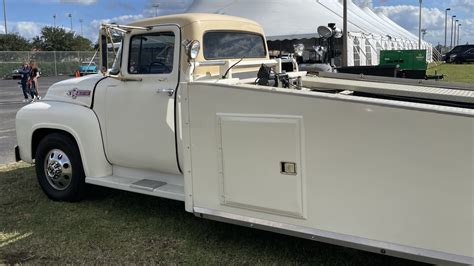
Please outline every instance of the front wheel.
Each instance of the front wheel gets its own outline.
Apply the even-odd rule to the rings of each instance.
[[[36,153],[35,159],[37,179],[41,187],[47,196],[53,200],[74,202],[80,200],[83,196],[85,188],[85,176],[79,150],[75,141],[70,137],[64,134],[55,133],[47,136],[39,143]]]

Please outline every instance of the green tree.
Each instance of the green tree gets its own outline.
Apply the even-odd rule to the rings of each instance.
[[[47,51],[70,51],[85,50],[89,50],[93,49],[91,41],[81,36],[76,36],[73,32],[67,31],[63,28],[57,27],[44,26],[41,31],[41,35],[34,37],[32,43],[35,48],[40,50]]]
[[[79,35],[76,35],[73,42],[72,46],[72,50],[79,51],[84,51],[93,50],[93,44],[90,40]]]
[[[4,34],[0,35],[0,51],[23,51],[30,50],[32,46],[30,42],[25,38],[21,36],[16,33],[12,34]]]

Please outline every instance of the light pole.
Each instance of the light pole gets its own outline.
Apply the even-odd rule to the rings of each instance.
[[[53,26],[56,27],[56,14],[54,14],[53,17]]]
[[[348,19],[347,4],[347,0],[343,0],[343,37],[342,35],[343,41],[343,49],[342,54],[343,52],[342,61],[342,66],[346,67],[347,65],[348,67]]]
[[[79,19],[81,30],[81,36],[83,36],[83,19]]]
[[[418,49],[421,50],[421,43],[422,41],[421,42],[422,35],[421,37],[422,29],[421,30],[422,22],[422,0],[419,0],[419,42]]]
[[[450,46],[451,50],[453,46],[453,42],[454,26],[454,18],[456,18],[456,15],[454,15],[452,16],[451,31],[451,42]]]
[[[457,34],[457,24],[459,21],[460,20],[455,20],[454,27],[454,35],[453,42],[454,46],[453,44],[454,48],[456,46]]]
[[[460,28],[462,24],[458,24],[457,37],[457,43],[459,46],[460,42]]]
[[[7,25],[7,20],[6,9],[6,5],[5,0],[3,0],[3,8],[4,18],[4,22],[5,34],[8,34]]]
[[[159,3],[156,3],[151,6],[154,8],[155,8],[155,17],[159,16],[158,15],[158,13]]]
[[[447,19],[447,15],[448,11],[452,10],[450,8],[446,8],[445,13],[445,36],[444,49],[447,50],[447,23],[448,23]]]
[[[73,14],[69,13],[68,16],[70,19],[70,30],[72,33],[73,29],[72,16],[72,15]]]
[[[422,40],[426,39],[425,38],[426,33],[427,35],[427,29],[423,29],[421,30],[422,34]]]

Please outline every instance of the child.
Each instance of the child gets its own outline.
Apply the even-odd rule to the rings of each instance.
[[[39,72],[37,65],[35,61],[32,61],[30,64],[31,69],[30,76],[31,87],[30,88],[30,93],[33,100],[39,100],[42,98],[39,96],[38,87],[39,87],[38,83],[38,79],[40,75]]]

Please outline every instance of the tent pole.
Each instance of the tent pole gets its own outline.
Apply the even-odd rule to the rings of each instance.
[[[343,3],[343,50],[342,52],[343,56],[343,60],[342,64],[344,67],[348,66],[348,34],[347,7],[347,0],[344,0]]]

